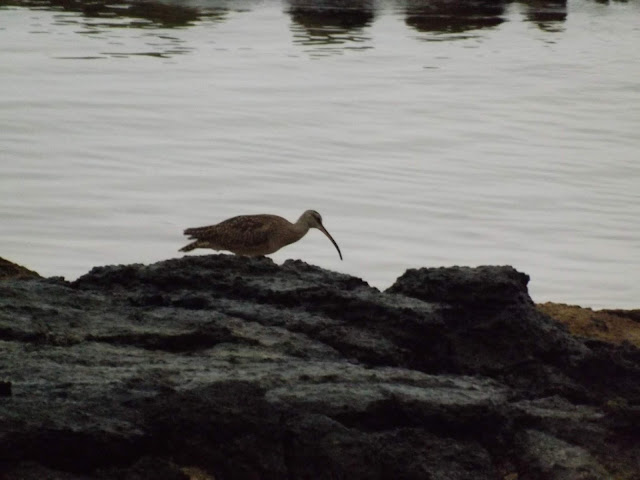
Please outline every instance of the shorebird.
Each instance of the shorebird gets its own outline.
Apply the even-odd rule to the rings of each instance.
[[[317,228],[325,234],[337,249],[341,260],[342,256],[339,247],[322,223],[322,218],[319,213],[313,210],[306,210],[294,224],[280,216],[265,214],[235,216],[215,225],[185,229],[184,234],[194,241],[179,250],[187,252],[197,248],[210,248],[216,250],[226,250],[238,255],[251,256],[259,256],[271,254],[286,246],[299,240],[306,235],[310,228]]]

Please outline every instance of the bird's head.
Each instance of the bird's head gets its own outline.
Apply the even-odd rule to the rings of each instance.
[[[317,211],[313,210],[307,210],[301,215],[306,224],[311,228],[318,228],[322,227],[322,217]]]
[[[324,228],[321,215],[317,211],[313,210],[307,210],[302,214],[301,218],[304,222],[309,228],[316,228],[323,232],[335,246],[339,254],[341,261],[342,259],[342,255],[340,250],[337,244],[328,231]]]

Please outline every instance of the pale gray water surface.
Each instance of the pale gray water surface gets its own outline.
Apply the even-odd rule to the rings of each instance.
[[[640,307],[640,2],[600,3],[590,0],[535,2],[357,1],[210,1],[165,3],[0,1],[0,255],[45,274],[75,278],[95,265],[155,261],[179,255],[183,228],[214,223],[240,213],[277,213],[294,221],[304,209],[317,209],[345,254],[343,263],[328,240],[317,231],[273,256],[278,263],[289,257],[362,277],[376,287],[387,288],[407,267],[510,264],[532,276],[530,290],[535,301],[551,300],[597,307]]]

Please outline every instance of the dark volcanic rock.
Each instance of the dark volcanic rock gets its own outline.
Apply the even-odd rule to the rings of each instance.
[[[507,267],[408,270],[388,292],[379,292],[361,280],[291,260],[279,267],[270,260],[215,255],[186,257],[148,265],[98,267],[71,284],[57,279],[7,280],[0,285],[0,479],[187,478],[194,467],[216,479],[500,479],[517,474],[519,479],[639,478],[640,356],[638,349],[577,338],[537,310],[526,293],[527,276]]]
[[[459,371],[466,373],[479,373],[493,377],[513,387],[524,389],[524,394],[540,396],[560,393],[581,402],[598,403],[606,396],[631,396],[635,402],[640,401],[640,385],[630,385],[640,379],[638,348],[617,348],[607,343],[582,340],[568,334],[567,328],[538,311],[528,295],[526,286],[530,277],[508,266],[500,267],[483,266],[475,268],[464,267],[411,269],[402,275],[388,291],[439,304],[445,307],[439,312],[447,326],[441,334],[448,342]]]
[[[467,267],[409,269],[390,287],[389,292],[405,294],[429,302],[437,302],[479,309],[498,310],[508,305],[521,303],[531,304],[527,289],[529,276],[516,270],[509,266],[499,267],[485,266],[475,268]]]

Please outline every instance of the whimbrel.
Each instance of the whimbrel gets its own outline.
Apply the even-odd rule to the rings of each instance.
[[[195,228],[188,228],[183,232],[193,241],[179,250],[187,252],[197,248],[210,248],[216,250],[226,250],[238,255],[253,256],[267,255],[275,252],[283,247],[299,240],[312,228],[316,228],[323,232],[335,246],[342,261],[342,257],[339,247],[327,230],[323,227],[321,215],[313,210],[306,210],[294,224],[280,216],[265,214],[236,216],[215,225]]]

